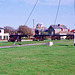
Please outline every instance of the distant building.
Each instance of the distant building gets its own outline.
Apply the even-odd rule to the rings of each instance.
[[[48,30],[49,34],[51,35],[58,34],[59,33],[67,35],[65,34],[70,30],[64,25],[59,24],[57,25],[51,25]]]
[[[42,34],[46,29],[47,31],[47,28],[43,26],[43,25],[38,23],[36,26],[35,30],[35,34]]]
[[[69,29],[64,25],[59,24],[57,25],[51,25],[48,30],[48,33],[51,35],[65,35],[74,34],[72,33],[71,33]],[[62,39],[65,39],[67,37],[65,36],[61,36]]]
[[[3,39],[8,40],[9,38],[9,33],[4,33],[4,29],[0,27],[0,40],[5,40]]]

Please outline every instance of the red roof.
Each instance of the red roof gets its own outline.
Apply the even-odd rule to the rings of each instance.
[[[75,32],[75,29],[74,29],[69,32]]]

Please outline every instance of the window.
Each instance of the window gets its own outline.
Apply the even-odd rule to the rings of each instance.
[[[62,31],[64,31],[62,27],[61,30]]]
[[[1,34],[1,29],[0,32]]]

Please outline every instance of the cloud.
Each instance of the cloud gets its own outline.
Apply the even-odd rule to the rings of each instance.
[[[31,4],[31,5],[35,4],[37,0],[0,0],[0,4],[3,3],[7,2],[5,3],[10,2],[15,3],[22,2],[26,4]],[[59,1],[60,0],[38,0],[38,4],[41,5],[58,5]],[[70,5],[74,4],[74,0],[61,0],[61,5]]]
[[[58,5],[59,1],[60,0],[40,0],[40,4],[45,5]],[[74,0],[61,0],[61,5],[70,5],[74,4]]]
[[[38,0],[38,3],[39,5],[58,5],[59,2],[59,0]],[[11,0],[11,1],[18,2],[18,1],[25,2],[25,4],[35,4],[35,3],[37,0]],[[74,4],[74,0],[61,0],[61,5],[71,5]],[[10,0],[9,0],[10,1]]]
[[[0,3],[4,3],[7,2],[5,3],[12,2],[19,2],[24,0],[0,0]]]
[[[25,3],[30,4],[36,4],[34,3],[38,0],[24,0]]]
[[[37,0],[0,0],[0,4],[11,3],[21,3],[19,2],[31,5],[35,4]]]
[[[70,5],[74,4],[74,0],[61,0],[61,4],[64,5]]]
[[[42,1],[44,0],[40,0],[40,4],[45,5],[56,5],[58,2],[58,0],[46,0]]]

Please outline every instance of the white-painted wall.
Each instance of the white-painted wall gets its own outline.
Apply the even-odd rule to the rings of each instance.
[[[0,29],[2,31],[0,32],[1,40],[5,39],[4,38],[4,37],[8,37],[6,38],[9,39],[9,33],[4,33],[4,29]]]

